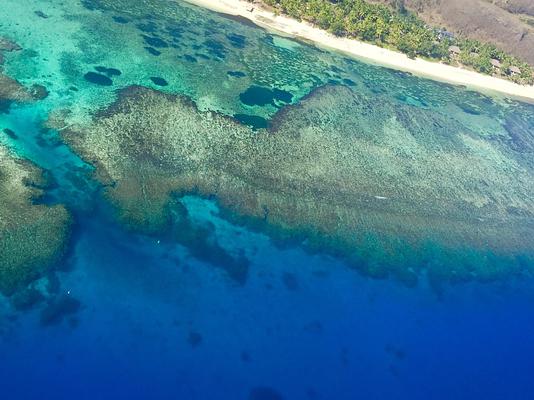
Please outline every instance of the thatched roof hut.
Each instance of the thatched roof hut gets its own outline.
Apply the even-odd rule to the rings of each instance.
[[[448,49],[451,54],[455,55],[459,55],[461,53],[461,49],[457,46],[450,46]]]
[[[510,66],[509,71],[510,71],[512,75],[519,75],[521,74],[521,70],[516,66]]]

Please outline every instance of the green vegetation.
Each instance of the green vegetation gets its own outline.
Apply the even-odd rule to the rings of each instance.
[[[363,0],[262,0],[268,5],[272,6],[278,11],[294,18],[312,23],[336,35],[355,38],[398,50],[412,57],[422,57],[454,64],[461,64],[472,68],[481,73],[498,75],[522,84],[534,84],[533,68],[526,63],[504,52],[491,44],[455,37],[441,30],[428,26],[414,14],[407,11],[402,0],[391,0],[391,7],[375,4],[370,4]],[[461,52],[457,54],[449,51],[450,46],[458,46]],[[500,62],[500,68],[492,66],[492,59]],[[519,73],[513,71],[512,66],[519,68]]]

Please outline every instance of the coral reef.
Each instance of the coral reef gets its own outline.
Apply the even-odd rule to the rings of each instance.
[[[30,102],[44,98],[48,95],[47,89],[40,85],[35,85],[30,88],[26,88],[16,80],[9,77],[3,74],[0,68],[0,103],[7,103],[15,101],[20,102]],[[14,42],[6,38],[0,37],[0,65],[4,63],[3,52],[20,51],[21,47]]]
[[[20,46],[8,39],[0,36],[0,64],[1,66],[4,62],[4,52],[18,51],[21,50]]]
[[[70,228],[70,217],[66,209],[60,205],[49,206],[35,203],[42,194],[46,181],[38,168],[11,155],[6,148],[0,146],[0,214],[0,292],[9,295],[22,288],[31,281],[45,274],[48,269],[63,254]]]
[[[534,248],[534,167],[528,154],[515,151],[509,143],[518,141],[517,137],[495,140],[472,131],[461,122],[430,110],[398,103],[386,96],[366,97],[344,86],[327,86],[315,90],[299,104],[283,108],[272,121],[269,129],[254,130],[229,117],[213,112],[202,112],[187,98],[165,94],[143,87],[131,87],[122,91],[116,103],[93,117],[92,123],[63,130],[63,138],[89,162],[95,165],[98,179],[108,185],[107,196],[116,207],[119,219],[129,227],[153,234],[166,230],[172,221],[173,203],[179,195],[189,193],[216,197],[228,215],[261,225],[276,237],[298,238],[311,249],[319,247],[346,258],[364,274],[375,277],[393,276],[413,286],[424,269],[434,281],[486,280],[521,272]],[[514,124],[514,135],[531,144],[532,136],[521,133],[522,126]]]

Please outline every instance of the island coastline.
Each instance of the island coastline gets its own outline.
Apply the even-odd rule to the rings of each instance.
[[[186,2],[224,14],[242,17],[268,30],[298,39],[309,41],[320,47],[341,52],[369,63],[408,72],[425,78],[458,85],[463,85],[471,89],[494,95],[499,94],[513,97],[526,102],[534,103],[534,86],[521,85],[499,78],[483,74],[463,68],[426,60],[421,58],[412,59],[402,53],[350,38],[338,37],[308,23],[299,21],[283,15],[277,15],[256,3],[252,3],[242,0],[186,0]]]

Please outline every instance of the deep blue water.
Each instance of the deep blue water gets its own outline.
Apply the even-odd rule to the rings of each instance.
[[[326,257],[308,255],[297,249],[276,249],[266,237],[232,226],[217,217],[216,204],[190,197],[188,207],[197,219],[209,218],[229,242],[237,238],[253,261],[248,284],[241,288],[219,269],[190,259],[183,248],[126,233],[102,217],[82,219],[83,228],[64,272],[60,272],[61,291],[82,301],[82,310],[53,326],[39,327],[39,313],[28,313],[2,325],[0,377],[3,391],[12,399],[53,398],[109,399],[113,398],[204,399],[246,399],[252,387],[271,387],[288,399],[430,399],[529,399],[534,391],[532,376],[534,369],[534,294],[531,282],[457,286],[447,290],[441,299],[429,288],[407,289],[393,282],[364,279],[339,262]]]

